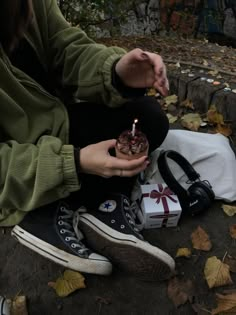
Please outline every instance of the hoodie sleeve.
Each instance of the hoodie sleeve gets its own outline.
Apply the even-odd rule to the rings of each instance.
[[[20,144],[13,140],[5,143],[0,143],[0,165],[1,169],[0,188],[0,202],[1,206],[0,213],[0,226],[6,226],[18,223],[27,212],[35,208],[68,196],[72,192],[78,190],[80,186],[78,180],[75,170],[74,153],[74,148],[70,145],[63,145],[60,139],[49,136],[43,136],[36,145],[30,144]]]
[[[43,44],[47,52],[47,56],[48,64],[56,74],[60,77],[63,87],[73,87],[75,90],[74,97],[84,100],[103,103],[113,107],[118,106],[127,100],[116,90],[112,84],[112,65],[126,53],[124,49],[117,47],[108,47],[96,43],[92,40],[78,27],[71,27],[64,18],[55,0],[43,0],[39,2],[35,1],[35,6],[43,6],[42,10],[35,9],[36,19],[39,26]]]

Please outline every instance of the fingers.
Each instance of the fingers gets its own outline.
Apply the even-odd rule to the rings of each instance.
[[[110,139],[112,140],[108,140],[100,142],[101,146],[105,147],[103,148],[108,150],[115,147],[116,143],[117,140],[115,139]]]
[[[167,78],[167,74],[166,67],[163,61],[161,56],[157,54],[153,53],[146,52],[142,52],[141,55],[144,56],[149,59],[150,62],[153,67],[154,73],[154,77],[153,84],[154,88],[155,88],[164,96],[168,95],[169,89],[169,83]]]
[[[130,177],[135,175],[146,169],[149,163],[148,158],[145,156],[138,159],[132,160],[119,159],[114,157],[113,158],[112,162],[113,176],[128,177]]]

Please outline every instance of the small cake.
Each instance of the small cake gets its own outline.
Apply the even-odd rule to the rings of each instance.
[[[116,157],[129,160],[136,159],[146,155],[148,155],[149,144],[145,134],[140,131],[136,129],[134,134],[133,136],[132,131],[128,130],[122,132],[117,140],[115,149],[116,151]]]

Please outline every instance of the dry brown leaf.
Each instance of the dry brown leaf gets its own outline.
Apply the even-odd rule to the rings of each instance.
[[[10,314],[13,315],[28,315],[28,313],[26,303],[26,296],[18,296],[13,300],[11,302],[11,306],[10,310],[11,310]]]
[[[223,125],[224,123],[223,115],[218,112],[215,105],[211,105],[211,106],[208,111],[207,114],[207,119],[209,123],[217,125],[220,124],[218,125]]]
[[[208,284],[209,288],[217,287],[226,285],[231,284],[233,283],[230,274],[230,269],[228,265],[224,263],[215,256],[211,256],[213,257],[208,258],[206,263],[205,265],[204,272],[205,278]]]
[[[222,207],[223,211],[229,216],[232,216],[236,214],[236,206],[228,205],[223,204]]]
[[[177,279],[179,278],[174,277],[169,281],[167,290],[168,296],[173,302],[176,307],[177,307],[184,304],[189,300],[190,301],[192,300],[193,292],[193,285],[191,281],[189,280],[186,281],[182,280]]]
[[[189,258],[191,255],[191,250],[188,248],[180,248],[177,250],[176,257],[185,257]]]
[[[215,129],[216,132],[221,134],[227,137],[229,137],[233,132],[231,126],[231,124],[222,124],[224,125],[217,124],[216,128]]]
[[[224,295],[216,293],[217,301],[217,308],[213,309],[211,313],[212,315],[221,314],[228,314],[235,315],[236,313],[236,293],[228,294],[229,295]]]
[[[182,102],[180,104],[181,107],[189,108],[193,110],[194,110],[193,102],[191,100],[187,99]]]
[[[199,225],[198,227],[191,235],[192,243],[194,248],[199,250],[208,251],[212,248],[212,245],[208,235]]]
[[[224,260],[224,264],[225,263],[230,267],[230,271],[234,273],[236,273],[236,258],[231,256],[232,255],[227,255]]]
[[[53,288],[56,292],[58,296],[62,297],[66,297],[67,296],[73,292],[79,289],[84,288],[86,287],[84,283],[85,279],[81,273],[70,270],[66,270],[63,275],[63,276],[57,279],[56,282],[49,282],[48,285]]]
[[[229,227],[230,235],[233,239],[236,239],[236,224],[234,224]]]
[[[202,123],[202,120],[199,114],[197,113],[191,113],[184,115],[181,119],[181,124],[183,127],[192,131],[198,131],[198,130]]]

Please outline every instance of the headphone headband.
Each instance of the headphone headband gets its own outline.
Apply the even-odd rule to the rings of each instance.
[[[200,175],[196,172],[192,166],[182,155],[175,151],[172,150],[162,151],[158,159],[158,165],[159,171],[165,182],[168,184],[169,188],[181,196],[185,196],[187,195],[187,191],[180,185],[173,175],[168,165],[167,158],[169,158],[176,162],[186,174],[188,178],[191,182],[193,182],[200,178]]]

